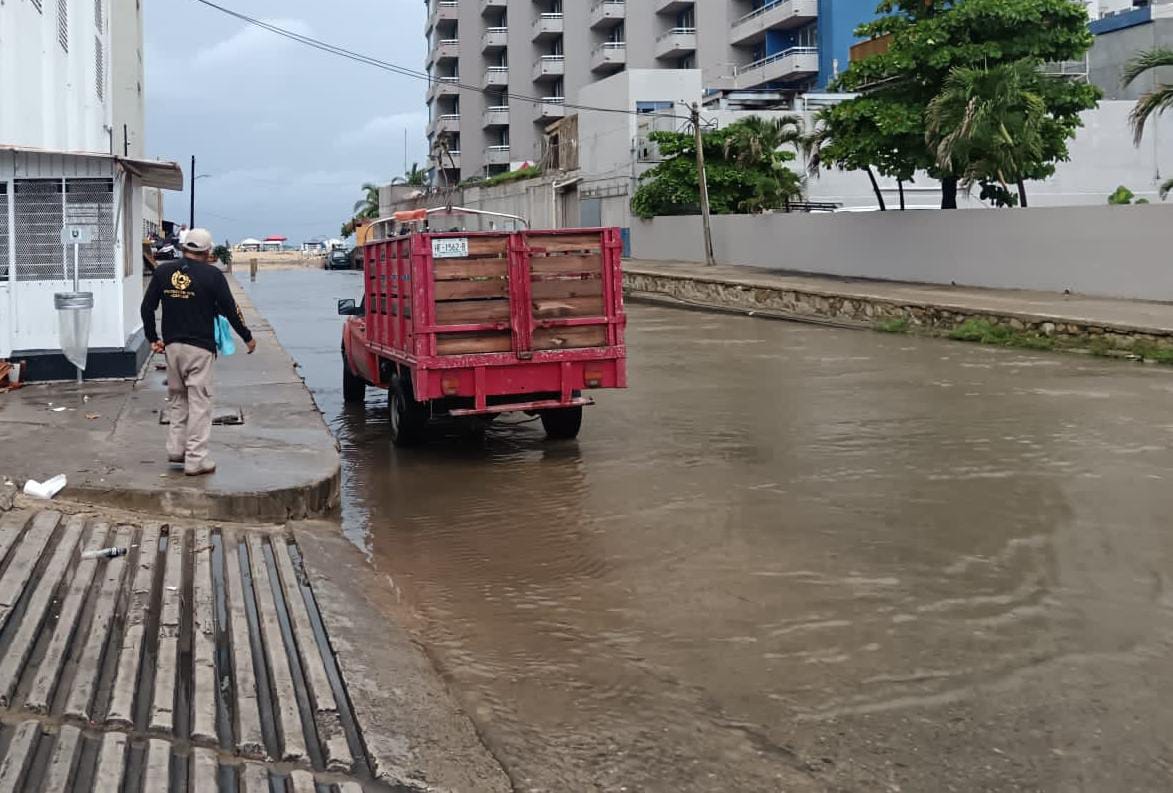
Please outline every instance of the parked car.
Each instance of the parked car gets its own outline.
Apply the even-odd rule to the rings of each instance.
[[[351,269],[352,265],[352,257],[349,251],[338,249],[334,249],[326,256],[325,269],[330,270],[344,270]]]
[[[428,420],[442,415],[485,425],[501,413],[520,412],[539,417],[550,439],[571,439],[578,435],[585,406],[593,404],[585,389],[626,388],[625,318],[620,263],[622,244],[619,228],[502,231],[500,221],[526,222],[513,216],[449,207],[374,222],[382,230],[362,246],[366,273],[363,300],[339,300],[338,313],[347,317],[341,339],[344,400],[362,403],[367,386],[389,390],[391,437],[397,447],[420,442]],[[422,230],[426,227],[461,230],[437,233]],[[471,230],[478,225],[495,227],[489,231]]]

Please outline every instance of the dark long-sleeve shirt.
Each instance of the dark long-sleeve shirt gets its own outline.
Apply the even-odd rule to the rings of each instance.
[[[178,261],[164,264],[156,269],[144,296],[141,308],[145,337],[152,343],[159,339],[156,329],[155,313],[161,301],[163,306],[162,337],[165,344],[180,343],[192,345],[214,352],[216,348],[214,330],[215,317],[219,314],[224,315],[237,333],[246,343],[252,340],[252,334],[244,323],[242,315],[230,290],[225,275],[216,267],[208,263],[184,258]]]

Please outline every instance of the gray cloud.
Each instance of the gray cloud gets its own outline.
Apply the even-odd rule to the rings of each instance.
[[[146,4],[147,155],[179,162],[187,170],[191,155],[197,156],[197,171],[212,175],[197,182],[196,224],[208,226],[219,240],[281,233],[294,242],[320,235],[335,235],[359,196],[361,182],[384,182],[404,171],[404,130],[407,134],[407,164],[426,160],[424,83],[323,53],[258,29],[189,0],[156,0]],[[284,28],[418,70],[423,70],[425,5],[417,0],[354,0],[344,3],[323,3],[318,0],[222,0],[227,7]],[[165,205],[168,219],[187,222],[187,196],[168,192]]]

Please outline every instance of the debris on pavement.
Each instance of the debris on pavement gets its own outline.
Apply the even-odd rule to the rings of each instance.
[[[85,559],[110,558],[115,558],[126,555],[129,548],[115,546],[95,550],[85,550],[81,552],[80,558]]]
[[[24,486],[23,491],[26,495],[45,500],[51,499],[66,486],[67,480],[65,474],[59,474],[43,482],[31,479],[27,480]]]
[[[16,484],[9,480],[4,480],[0,485],[0,512],[5,512],[12,509],[18,489]]]

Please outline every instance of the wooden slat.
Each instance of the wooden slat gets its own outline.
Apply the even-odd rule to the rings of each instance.
[[[506,299],[492,299],[486,300],[452,301],[436,303],[435,322],[439,325],[450,325],[505,321],[510,318],[510,302]]]
[[[582,255],[532,256],[530,260],[531,271],[535,276],[542,275],[588,274],[599,275],[602,271],[602,254],[597,252],[592,254]]]
[[[499,236],[495,237],[469,237],[469,256],[503,255],[506,253],[508,244],[508,236]]]
[[[532,309],[534,317],[538,319],[555,319],[573,317],[598,317],[603,315],[603,300],[601,295],[595,297],[556,299],[541,299],[533,301]]]
[[[437,336],[437,355],[454,355],[508,352],[512,350],[512,337],[509,332],[503,333],[443,334]]]
[[[549,252],[576,251],[587,251],[596,252],[601,250],[602,241],[600,233],[590,233],[586,234],[571,234],[551,236],[531,235],[527,238],[531,250],[543,250]]]
[[[533,333],[533,348],[540,350],[547,350],[581,348],[605,346],[607,341],[606,326],[581,326],[564,328],[535,329]]]
[[[477,260],[465,259],[439,260],[434,261],[434,277],[436,281],[453,280],[466,280],[472,278],[503,278],[507,275],[508,264],[506,258]]]
[[[507,280],[500,278],[493,278],[465,281],[440,281],[435,284],[434,291],[436,301],[459,300],[471,298],[482,298],[505,297],[507,293]]]
[[[534,281],[531,286],[531,294],[534,299],[558,299],[592,297],[601,297],[603,293],[603,280],[597,278],[561,280]]]

